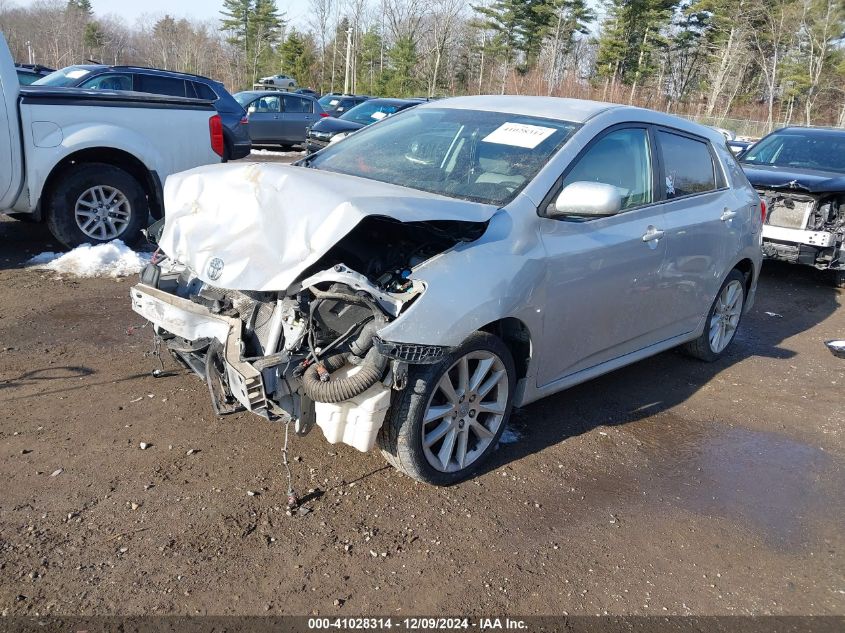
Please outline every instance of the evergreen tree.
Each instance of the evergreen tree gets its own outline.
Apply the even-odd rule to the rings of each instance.
[[[229,32],[228,42],[238,47],[243,53],[251,73],[253,83],[260,72],[271,70],[274,56],[274,48],[279,42],[284,21],[278,11],[275,0],[224,0],[220,29]]]
[[[653,74],[658,65],[659,53],[667,44],[663,36],[664,29],[669,25],[676,0],[609,0],[606,18],[602,26],[597,62],[599,75],[611,76],[627,84],[635,83],[639,79]]]
[[[481,16],[479,26],[494,31],[493,46],[508,65],[516,61],[522,61],[518,68],[524,73],[535,64],[541,46],[548,29],[553,12],[550,8],[551,0],[496,0],[485,6],[473,6],[474,10]],[[519,53],[523,54],[521,60],[516,59]]]
[[[313,74],[312,70],[315,60],[314,52],[310,42],[300,33],[294,29],[289,34],[280,48],[280,64],[282,71],[294,77],[299,84],[304,86],[312,84]]]

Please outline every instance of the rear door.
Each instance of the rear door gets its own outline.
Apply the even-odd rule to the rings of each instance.
[[[283,97],[284,103],[284,109],[282,113],[283,127],[285,136],[284,140],[295,143],[301,143],[305,141],[307,130],[317,120],[318,115],[313,112],[313,104],[312,100],[302,97],[294,95],[286,95]]]
[[[284,140],[284,134],[283,123],[281,119],[281,109],[282,101],[278,95],[268,95],[260,97],[252,102],[248,108],[250,136],[253,142],[276,142]]]
[[[676,336],[692,331],[706,314],[725,276],[733,264],[732,260],[741,249],[742,227],[748,218],[747,203],[729,185],[708,139],[665,128],[657,128],[655,132],[660,159],[663,188],[667,257],[666,267],[663,271],[663,287],[671,293],[673,303],[668,308],[675,319],[672,335]]]
[[[20,137],[17,114],[19,85],[11,55],[1,32],[0,34],[0,209],[7,208],[14,202],[21,184],[23,158],[20,152]]]

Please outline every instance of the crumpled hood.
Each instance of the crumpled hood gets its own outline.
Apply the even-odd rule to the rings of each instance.
[[[242,290],[284,291],[305,271],[366,216],[384,216],[407,222],[443,220],[487,222],[497,210],[495,206],[462,201],[411,189],[331,172],[288,165],[265,163],[243,163],[206,166],[172,175],[167,179],[164,191],[166,220],[159,244],[164,253],[190,268],[200,279],[217,287]]]
[[[743,169],[751,184],[756,188],[791,190],[798,192],[806,192],[815,194],[845,192],[845,177],[832,172],[747,164],[741,163]]]

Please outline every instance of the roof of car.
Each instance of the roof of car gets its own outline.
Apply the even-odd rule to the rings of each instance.
[[[74,65],[78,68],[84,68],[92,71],[100,69],[110,71],[130,71],[153,72],[159,74],[183,78],[189,78],[195,80],[200,80],[218,83],[214,80],[204,76],[195,74],[157,68],[139,66],[123,65],[90,64],[88,65]]]
[[[424,103],[425,99],[413,98],[399,98],[377,97],[376,98],[368,99],[366,103],[382,103],[390,105],[394,105],[417,104]]]
[[[841,128],[827,127],[816,127],[794,126],[789,126],[774,131],[773,133],[782,133],[799,132],[803,134],[814,135],[821,135],[819,134],[827,135],[833,132],[845,134],[845,129]]]
[[[258,97],[259,96],[265,96],[288,95],[313,99],[312,95],[304,93],[293,92],[281,90],[248,90],[246,91],[241,91],[234,94],[236,95],[240,95],[244,94]]]
[[[583,123],[600,112],[614,108],[625,107],[618,104],[568,98],[510,95],[479,95],[443,99],[435,102],[423,103],[420,107],[448,108],[511,113],[526,116],[534,116]]]

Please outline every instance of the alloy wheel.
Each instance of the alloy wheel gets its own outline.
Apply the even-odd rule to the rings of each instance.
[[[81,194],[76,201],[74,212],[76,222],[81,231],[88,237],[103,241],[114,239],[121,235],[130,222],[132,210],[128,199],[119,189],[106,185],[98,185],[88,189]]]
[[[741,315],[744,302],[744,292],[742,284],[737,280],[733,280],[723,288],[718,297],[710,320],[709,341],[711,350],[717,354],[724,350],[734,337]]]
[[[441,377],[434,389],[427,405],[422,424],[422,446],[427,461],[435,469],[442,472],[456,472],[470,466],[484,453],[495,437],[504,420],[509,396],[509,378],[503,361],[491,351],[478,350],[467,353],[456,361]]]

